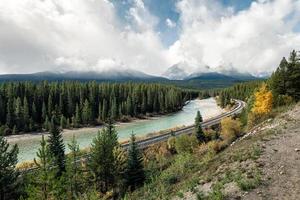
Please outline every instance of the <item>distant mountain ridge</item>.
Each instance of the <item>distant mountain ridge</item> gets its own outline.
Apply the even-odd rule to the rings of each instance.
[[[73,71],[58,73],[60,72],[40,72],[28,74],[10,74],[0,75],[0,82],[9,81],[44,81],[42,80],[55,81],[73,80],[82,81],[89,81],[93,80],[98,81],[151,81],[163,81],[168,79],[166,79],[158,76],[154,76],[146,74],[142,72],[134,70],[106,70],[101,72],[91,71]]]
[[[256,79],[261,79],[250,75],[235,73],[230,73],[233,75],[228,75],[216,72],[196,73],[191,74],[183,78],[183,76],[174,76],[178,80],[172,80],[159,76],[148,75],[148,74],[135,70],[109,69],[101,72],[91,71],[86,71],[52,72],[41,72],[29,74],[10,74],[0,75],[0,82],[13,81],[30,81],[34,82],[45,81],[78,81],[85,82],[89,81],[106,82],[126,82],[130,81],[137,82],[150,82],[155,83],[170,84],[178,86],[184,88],[203,89],[218,88],[222,88],[227,87],[239,82],[255,80]],[[187,75],[175,66],[171,72],[177,71],[179,73],[183,75]]]

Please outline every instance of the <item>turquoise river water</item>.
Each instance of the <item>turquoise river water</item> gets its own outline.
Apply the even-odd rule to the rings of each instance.
[[[141,136],[158,131],[180,126],[193,124],[195,116],[199,109],[204,119],[215,116],[222,113],[224,111],[219,107],[217,106],[216,101],[212,98],[208,99],[198,100],[192,100],[188,105],[184,106],[182,110],[172,114],[152,118],[144,120],[139,120],[128,123],[121,123],[116,126],[116,128],[120,140],[128,139],[132,132],[137,136]],[[36,153],[40,145],[41,134],[28,134],[16,136],[12,136],[7,138],[10,144],[18,144],[19,148],[19,153],[18,158],[20,162],[28,160],[32,160],[36,155]],[[63,135],[65,143],[69,143],[73,136],[75,136],[81,148],[88,147],[98,131],[102,127],[94,127],[92,128],[85,128],[73,130],[64,130]],[[66,152],[68,150],[66,145]]]

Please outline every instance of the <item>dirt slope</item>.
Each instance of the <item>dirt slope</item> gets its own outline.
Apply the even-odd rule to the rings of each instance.
[[[200,176],[199,184],[188,191],[181,191],[182,195],[176,196],[172,199],[200,200],[201,199],[231,199],[254,200],[300,200],[300,104],[299,104],[278,115],[275,119],[270,119],[255,128],[240,139],[235,142],[229,147],[215,156],[210,162],[208,168],[204,171],[200,172],[194,176]]]
[[[258,160],[263,167],[261,168],[263,177],[266,181],[261,186],[245,195],[243,199],[260,200],[258,199],[299,200],[300,198],[300,105],[298,104],[294,109],[280,116],[278,124],[273,128],[281,133],[275,136],[274,135],[260,142],[263,149],[262,154]]]

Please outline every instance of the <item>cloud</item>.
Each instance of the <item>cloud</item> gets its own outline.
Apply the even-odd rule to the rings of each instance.
[[[248,9],[235,13],[231,8],[225,7],[216,1],[206,0],[181,0],[177,5],[180,15],[180,20],[182,29],[179,40],[170,48],[171,54],[176,62],[184,62],[191,63],[188,68],[194,70],[200,69],[207,65],[217,69],[221,65],[229,68],[233,67],[242,72],[249,72],[257,75],[268,72],[270,73],[278,64],[282,56],[288,55],[291,50],[300,48],[300,34],[293,31],[295,27],[300,25],[300,0],[281,0],[253,2]]]
[[[166,24],[169,28],[173,28],[176,27],[176,23],[171,20],[172,19],[167,18],[166,20]]]
[[[269,73],[277,66],[282,56],[286,56],[293,49],[300,49],[300,35],[298,31],[300,24],[300,0],[262,0],[252,3],[249,8],[237,12],[231,7],[226,7],[217,0],[182,0],[176,1],[177,11],[180,15],[179,21],[174,22],[168,18],[165,21],[154,15],[149,11],[142,0],[131,0],[132,4],[123,17],[128,20],[121,20],[114,5],[109,0],[21,0],[11,0],[9,1],[0,1],[0,73],[28,73],[49,70],[61,71],[80,70],[104,70],[110,68],[127,68],[139,70],[151,74],[161,74],[171,65],[179,63],[189,72],[207,70],[207,64],[213,69],[234,68],[242,72],[249,72],[255,74]],[[161,22],[179,32],[179,39],[169,47],[165,47],[162,42],[159,27]]]
[[[161,43],[158,33],[154,31],[154,27],[157,22],[157,18],[149,13],[141,0],[136,0],[126,17],[131,19],[132,24],[122,24],[117,16],[115,6],[107,0],[92,1],[94,0],[46,0],[42,1],[32,0],[12,0],[8,2],[0,1],[0,24],[1,28],[0,37],[0,73],[29,73],[38,71],[51,70],[67,71],[72,70],[103,70],[110,66],[105,61],[113,61],[125,67],[135,69],[154,74],[160,73],[160,66],[166,67],[170,64],[165,55],[167,51]]]

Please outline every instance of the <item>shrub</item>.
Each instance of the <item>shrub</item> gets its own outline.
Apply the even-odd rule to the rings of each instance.
[[[222,118],[221,125],[221,138],[229,144],[230,143],[240,134],[241,130],[241,124],[239,120],[237,119],[235,120],[230,117],[228,117],[223,119]]]
[[[174,137],[170,137],[167,142],[167,149],[168,149],[170,153],[175,154],[176,152],[176,146],[175,148],[176,138]]]
[[[182,135],[177,138],[176,139],[175,144],[175,148],[178,153],[192,153],[194,149],[198,144],[197,139],[194,135],[190,136],[186,135]]]
[[[218,132],[212,129],[209,129],[204,132],[204,133],[207,140],[207,141],[214,140],[218,139],[219,137],[218,133],[216,133]]]

